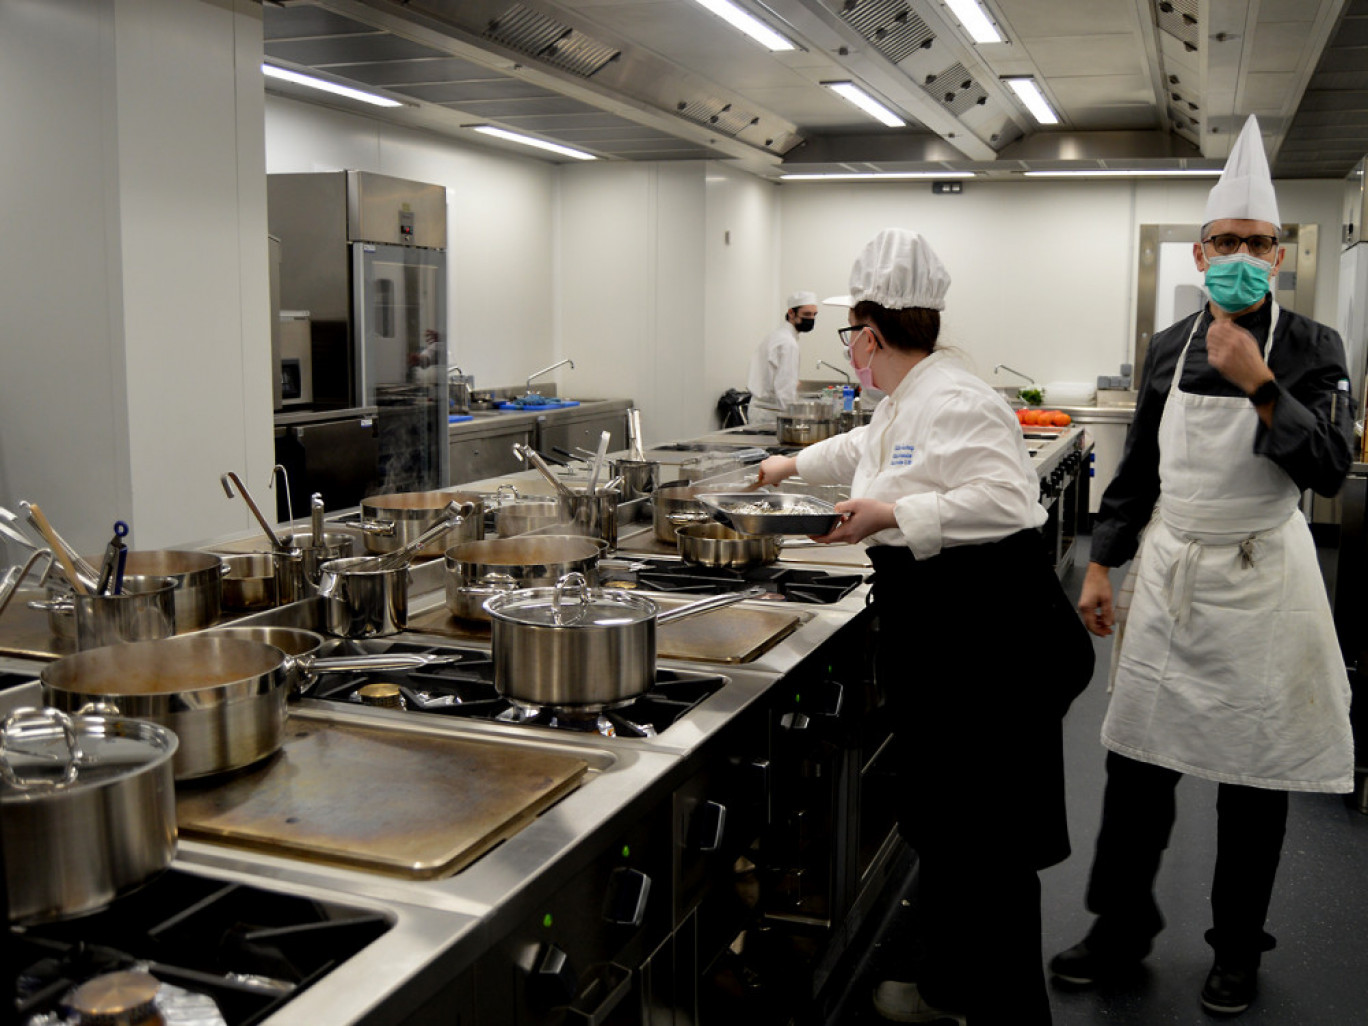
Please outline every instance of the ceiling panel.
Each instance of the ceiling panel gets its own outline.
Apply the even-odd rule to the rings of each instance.
[[[1249,110],[1260,112],[1266,136],[1282,143],[1298,173],[1335,174],[1344,149],[1368,149],[1351,118],[1347,139],[1324,138],[1332,116],[1368,107],[1368,0],[1240,0],[1231,7],[1193,0],[986,0],[1011,42],[972,47],[939,0],[737,0],[796,39],[800,51],[772,55],[690,0],[295,0],[286,7],[264,4],[265,52],[273,59],[403,94],[419,105],[423,127],[465,135],[461,124],[478,118],[629,159],[674,159],[678,154],[722,156],[759,173],[773,174],[780,154],[800,143],[819,161],[828,150],[844,163],[860,161],[859,146],[880,163],[896,152],[936,155],[966,168],[993,165],[992,152],[1003,145],[1069,131],[1079,160],[1111,150],[1102,133],[1131,133],[1137,159],[1171,160],[1173,134],[1216,155],[1231,129]],[[1007,73],[1034,74],[1061,109],[1066,128],[1039,128],[998,80]],[[912,121],[904,130],[880,127],[820,84],[838,78],[861,83]],[[517,67],[487,34],[516,32],[541,26],[555,38],[529,40]],[[1240,26],[1213,56],[1211,35],[1224,19]],[[584,70],[564,62],[592,50],[598,63]]]

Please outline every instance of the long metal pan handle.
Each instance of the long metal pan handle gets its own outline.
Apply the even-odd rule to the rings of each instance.
[[[656,624],[665,624],[735,604],[750,598],[754,598],[765,593],[764,587],[752,587],[741,591],[715,596],[687,604],[657,615]]]
[[[321,658],[308,655],[299,656],[296,661],[302,671],[307,674],[342,671],[403,671],[453,663],[461,659],[462,655],[438,655],[418,653],[391,653],[368,655],[329,657]]]
[[[561,497],[568,500],[574,498],[574,494],[552,471],[545,461],[537,451],[521,443],[513,443],[513,450],[520,460],[531,463],[533,467],[547,479]]]
[[[245,502],[275,550],[288,550],[289,546],[284,545],[279,537],[235,472],[230,471],[220,476],[220,481],[225,493],[229,499],[233,497],[232,485],[236,485],[239,494]]]
[[[39,560],[46,558],[50,567],[54,557],[48,549],[38,549],[32,553],[21,566],[7,568],[0,578],[0,615],[4,612],[22,582]]]

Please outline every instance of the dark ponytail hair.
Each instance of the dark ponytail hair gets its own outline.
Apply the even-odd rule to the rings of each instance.
[[[854,306],[853,313],[858,321],[873,323],[883,340],[895,349],[919,351],[929,353],[935,350],[940,328],[940,312],[934,309],[918,307],[899,309],[889,309],[870,301],[861,301]]]

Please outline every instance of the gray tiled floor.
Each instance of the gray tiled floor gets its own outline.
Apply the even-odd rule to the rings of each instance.
[[[1267,928],[1278,938],[1278,948],[1265,956],[1257,1003],[1235,1020],[1242,1026],[1361,1026],[1368,1023],[1368,819],[1339,796],[1292,795],[1288,834]],[[1178,787],[1178,823],[1158,881],[1159,898],[1168,923],[1147,963],[1146,975],[1131,987],[1115,992],[1051,990],[1055,1026],[1206,1026],[1221,1020],[1202,1011],[1197,997],[1212,957],[1201,936],[1209,923],[1208,895],[1215,850],[1215,785],[1188,777]],[[1090,919],[1082,903],[1100,810],[1104,753],[1097,737],[1107,701],[1106,680],[1111,650],[1110,639],[1096,639],[1098,671],[1091,686],[1071,709],[1065,728],[1072,858],[1042,874],[1045,957],[1074,943],[1086,932]],[[855,970],[845,999],[828,1026],[859,1026],[884,1022],[871,1009],[869,995],[875,983],[908,962],[915,909],[900,904]],[[1065,583],[1075,595],[1082,578],[1075,572]]]

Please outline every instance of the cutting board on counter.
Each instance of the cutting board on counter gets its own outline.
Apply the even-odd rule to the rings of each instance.
[[[717,663],[738,664],[753,661],[793,632],[807,617],[789,608],[770,610],[733,607],[659,626],[656,633],[658,658]],[[417,632],[487,643],[492,632],[488,624],[456,619],[442,606],[408,619],[408,630]],[[651,595],[663,611],[674,608],[687,600]]]
[[[322,861],[416,879],[451,875],[524,827],[543,810],[577,787],[589,768],[583,759],[518,744],[506,744],[291,718],[282,750],[258,767],[216,784],[177,788],[177,822],[181,836]]]

